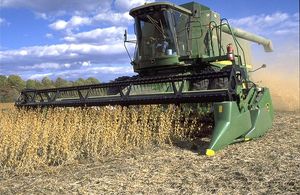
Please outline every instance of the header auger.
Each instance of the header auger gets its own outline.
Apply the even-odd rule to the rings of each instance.
[[[206,151],[206,155],[214,155],[215,151],[219,150],[232,143],[255,138],[262,136],[272,124],[273,118],[273,106],[268,88],[258,86],[250,80],[248,72],[251,68],[250,47],[250,41],[261,44],[267,52],[273,51],[271,41],[260,36],[230,26],[226,19],[220,19],[219,14],[214,12],[208,7],[192,2],[178,6],[170,3],[162,2],[155,2],[132,9],[129,13],[135,20],[136,41],[128,41],[126,31],[124,43],[132,42],[136,43],[136,49],[132,62],[133,68],[137,75],[132,77],[122,77],[112,82],[94,85],[48,89],[26,89],[22,91],[20,97],[16,103],[16,107],[60,107],[120,105],[124,106],[146,104],[201,104],[206,103],[212,105],[212,112],[214,116],[214,127],[210,144]]]

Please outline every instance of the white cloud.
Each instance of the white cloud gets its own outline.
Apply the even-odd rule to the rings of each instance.
[[[49,25],[49,27],[55,30],[62,30],[66,28],[68,24],[66,21],[62,20],[57,20],[57,21]]]
[[[54,30],[66,30],[69,32],[81,26],[85,26],[93,24],[94,25],[102,25],[106,24],[113,25],[120,25],[125,26],[123,25],[133,24],[133,19],[129,14],[128,12],[122,13],[118,13],[110,11],[100,13],[96,15],[89,17],[74,16],[69,19],[68,21],[62,20],[60,19],[49,25],[50,28]]]
[[[255,15],[235,20],[231,20],[231,23],[238,26],[244,26],[242,25],[249,26],[257,26],[261,25],[266,26],[272,26],[288,19],[289,17],[290,16],[286,13],[285,13],[278,12],[271,15],[264,15],[266,14],[259,15]]]
[[[120,13],[112,12],[102,12],[104,13],[100,13],[93,17],[93,21],[96,23],[106,23],[116,25],[125,25],[132,24],[133,20],[133,19],[129,14],[129,12]]]
[[[34,74],[28,77],[30,78],[27,79],[38,80],[39,80],[45,77],[48,77],[54,74],[52,73],[42,73],[40,74],[39,72],[38,74]]]
[[[132,74],[133,70],[123,44],[123,34],[128,25],[133,26],[133,19],[128,12],[130,8],[143,4],[148,0],[117,1],[113,0],[71,0],[73,1],[65,0],[25,0],[1,0],[0,8],[24,8],[28,9],[34,13],[36,19],[43,19],[50,23],[48,27],[61,33],[48,32],[44,36],[49,39],[55,34],[55,38],[58,38],[61,44],[44,45],[24,47],[17,49],[0,50],[1,70],[5,74],[20,74],[25,78],[38,79],[47,76],[53,77],[62,76],[65,78],[75,79],[79,77],[91,76],[108,78],[112,78],[117,75]],[[127,46],[130,51],[134,51],[134,44],[128,44]],[[129,33],[130,38],[135,36]]]
[[[53,69],[57,69],[61,68],[61,65],[57,63],[41,63],[39,64],[35,64],[31,66],[21,66],[21,69],[27,70],[34,69],[34,70],[41,69],[48,69],[46,70]]]
[[[154,0],[132,0],[128,1],[122,0],[116,0],[115,3],[115,5],[117,9],[122,11],[126,10],[130,10],[132,8],[142,5],[146,3],[150,3],[156,1]]]
[[[71,66],[72,65],[68,63],[58,64],[60,63],[50,62],[45,62],[47,63],[43,63],[35,64],[31,66],[22,66],[21,69],[28,70],[36,70],[40,69],[45,70],[55,70],[59,69],[70,68]]]
[[[68,23],[71,25],[69,26],[76,27],[84,25],[88,25],[92,23],[91,22],[90,18],[87,17],[73,16]]]
[[[0,7],[21,8],[28,8],[35,12],[45,13],[58,12],[62,11],[67,12],[74,12],[78,11],[80,12],[87,11],[85,12],[92,11],[97,11],[100,9],[107,9],[111,6],[112,0],[100,0],[102,1],[96,0],[71,0],[73,1],[67,0],[50,0],[52,1],[46,0],[1,0]]]
[[[35,14],[36,18],[40,18],[46,20],[50,19],[49,18],[47,14],[45,13],[36,12]]]
[[[91,66],[91,62],[89,61],[84,61],[83,63],[82,61],[82,66],[87,67],[87,66]]]
[[[28,79],[35,79],[39,80],[43,78],[44,77],[51,77],[55,78],[57,77],[61,77],[65,79],[69,79],[73,80],[77,79],[81,77],[85,77],[86,78],[91,76],[100,78],[103,81],[108,81],[114,79],[115,77],[127,75],[132,75],[134,74],[131,66],[130,65],[124,66],[107,66],[100,64],[96,64],[95,66],[91,67],[92,66],[86,67],[79,67],[71,69],[65,70],[53,70],[50,72],[46,70],[43,70],[43,72],[32,72],[32,70],[28,70],[26,74]]]
[[[18,74],[27,79],[40,79],[46,76],[51,76],[52,79],[60,76],[64,78],[73,80],[82,77],[87,77],[91,76],[99,78],[102,80],[107,81],[119,76],[126,75],[132,75],[133,73],[132,67],[129,63],[129,60],[124,48],[123,43],[117,44],[110,44],[97,46],[89,44],[63,44],[40,46],[26,47],[15,50],[0,51],[1,65],[0,67],[4,75],[14,74]],[[132,50],[135,48],[131,47],[129,48]]]
[[[78,34],[71,34],[65,37],[64,38],[65,41],[75,43],[84,43],[103,44],[122,43],[123,39],[124,30],[127,28],[123,27],[119,27],[111,26],[113,27],[103,28],[98,28],[90,31],[77,33]]]
[[[91,18],[78,16],[72,16],[70,20],[68,21],[62,20],[60,19],[56,21],[55,22],[50,24],[49,27],[53,29],[54,30],[64,30],[66,29],[71,30],[78,27],[85,25],[87,25],[91,24],[92,20]]]
[[[5,19],[1,18],[0,19],[0,25],[5,22]]]
[[[64,66],[66,68],[70,68],[71,66],[71,64],[67,63],[65,63]]]
[[[100,65],[93,67],[81,67],[77,69],[70,70],[64,71],[60,71],[56,73],[55,74],[56,77],[61,77],[67,79],[72,79],[82,77],[87,77],[91,76],[103,78],[101,79],[102,81],[105,77],[105,80],[110,80],[118,76],[130,75],[134,74],[131,66],[130,65],[126,66],[105,66]]]
[[[48,38],[53,38],[53,34],[49,33],[46,33],[45,37]]]
[[[3,26],[11,24],[10,23],[6,21],[8,20],[5,19],[0,17],[0,26]]]
[[[17,53],[21,56],[25,56],[28,55],[28,52],[25,50],[21,50]]]
[[[95,74],[99,73],[112,74],[122,74],[133,73],[132,68],[131,66],[121,66],[117,67],[92,67],[85,70],[87,72],[93,72]]]
[[[251,32],[267,35],[276,34],[274,35],[292,34],[299,33],[299,13],[291,14],[281,12],[277,12],[269,15],[263,14],[259,15],[255,15],[243,18],[237,19],[232,19],[230,20],[230,24],[235,27],[239,27]]]
[[[63,64],[74,64],[87,65],[87,63],[93,64],[102,63],[107,63],[111,62],[129,64],[129,61],[127,56],[122,42],[118,43],[112,44],[95,45],[89,44],[63,44],[40,46],[24,47],[24,48],[13,50],[0,51],[1,64],[2,68],[11,69],[11,64],[14,64],[14,69],[18,69],[18,67],[29,66],[33,66],[37,64],[41,67],[45,67],[49,65],[49,67],[57,67],[52,63]],[[129,46],[130,51],[134,49],[133,46]],[[52,64],[46,64],[51,62]],[[81,63],[86,62],[83,64]]]
[[[11,58],[14,57],[26,56],[26,57],[30,56],[43,57],[51,57],[64,56],[68,56],[73,53],[80,54],[106,54],[108,53],[113,54],[120,53],[123,49],[123,48],[122,44],[106,45],[102,45],[98,46],[87,44],[56,44],[58,45],[40,46],[27,47],[20,49],[22,50],[16,50],[0,51],[0,53],[3,57],[2,60],[4,60],[9,57]]]

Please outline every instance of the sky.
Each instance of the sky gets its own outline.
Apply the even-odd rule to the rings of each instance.
[[[80,77],[87,78],[91,76],[105,82],[120,76],[133,74],[132,67],[123,44],[124,29],[128,29],[130,39],[134,37],[133,20],[128,13],[131,8],[155,0],[25,0],[0,0],[0,75],[18,74],[24,79],[40,79],[47,76],[53,79],[60,77],[70,80],[75,80]],[[299,77],[299,0],[253,0],[249,1],[233,0],[197,0],[198,3],[203,4],[220,13],[221,17],[229,19],[232,26],[241,28],[268,38],[273,41],[274,53],[265,53],[262,47],[255,44],[253,46],[253,62],[255,67],[265,63],[269,72],[283,72],[294,77]],[[169,2],[179,5],[190,1],[181,0],[173,0]],[[135,45],[129,45],[132,51]]]

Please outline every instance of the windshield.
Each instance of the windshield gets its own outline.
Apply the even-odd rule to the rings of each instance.
[[[185,26],[187,22],[187,16],[176,11],[170,9],[165,11],[147,13],[140,15],[135,18],[135,27],[137,37],[138,45],[135,56],[135,60],[149,60],[157,58],[172,56],[182,55],[183,51],[185,51],[187,47],[186,46],[187,43],[185,33]],[[182,16],[186,16],[184,20]],[[178,41],[178,37],[180,40]],[[180,45],[177,44],[180,43]]]

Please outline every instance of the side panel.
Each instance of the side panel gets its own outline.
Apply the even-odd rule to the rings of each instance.
[[[217,35],[216,27],[209,33],[209,26],[210,22],[212,28],[216,25],[220,25],[220,15],[206,7],[196,3],[190,3],[181,5],[181,6],[191,10],[194,14],[191,18],[189,25],[190,29],[188,37],[189,37],[189,52],[193,58],[201,57],[199,58],[213,57],[221,55],[226,55],[226,46],[230,43],[232,43],[234,48],[235,54],[239,54],[242,58],[243,65],[245,63],[250,70],[251,67],[251,51],[250,42],[246,40],[240,38],[236,38],[240,46],[236,45],[232,35],[223,32],[221,36]],[[218,40],[221,40],[221,54],[219,53]],[[222,67],[222,62],[217,65]],[[209,36],[211,32],[212,37]]]
[[[268,88],[263,88],[263,93],[261,97],[261,98],[257,104],[258,109],[252,110],[251,111],[252,128],[251,129],[245,136],[246,139],[256,138],[261,136],[266,133],[267,130],[272,127],[272,122],[274,118],[274,112],[269,90]]]
[[[213,132],[211,141],[209,146],[209,150],[217,151],[225,147],[230,144],[235,142],[236,139],[248,132],[251,127],[251,119],[250,112],[248,111],[240,113],[237,103],[233,101],[229,101],[227,102],[214,103],[214,114],[215,126]]]
[[[211,11],[208,7],[192,2],[193,3],[189,3],[181,5],[181,6],[186,8],[192,11],[193,15],[190,20],[189,24],[189,28],[190,30],[188,34],[189,44],[189,52],[192,57],[193,58],[212,57],[215,55],[213,55],[217,50],[217,45],[211,47],[209,34],[208,31],[210,22],[213,21],[217,24],[219,24],[220,20],[220,16],[216,13]]]

